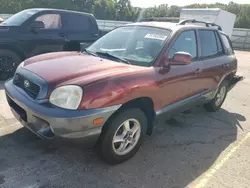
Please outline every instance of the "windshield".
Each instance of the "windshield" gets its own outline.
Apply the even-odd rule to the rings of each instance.
[[[37,12],[39,11],[37,10],[25,10],[20,12],[19,12],[16,14],[12,16],[3,22],[2,24],[12,26],[20,26],[22,24],[29,18]]]
[[[163,46],[165,41],[170,34],[169,30],[157,28],[140,26],[125,26],[127,27],[122,27],[114,30],[107,34],[90,46],[87,50],[94,53],[102,52],[106,52],[110,54],[119,58],[127,60],[131,64],[142,66],[149,66],[156,58],[160,52]]]

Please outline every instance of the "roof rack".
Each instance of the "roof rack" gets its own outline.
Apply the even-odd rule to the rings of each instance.
[[[152,21],[165,22],[173,22],[178,23],[179,22],[179,18],[175,17],[154,17],[150,18],[142,18],[138,21],[141,22],[148,22]]]
[[[179,25],[185,25],[187,23],[201,23],[206,25],[206,27],[214,26],[218,27],[218,30],[222,31],[222,30],[221,26],[218,25],[214,23],[205,22],[201,21],[198,21],[194,19],[188,19],[184,20],[180,22],[179,21]]]

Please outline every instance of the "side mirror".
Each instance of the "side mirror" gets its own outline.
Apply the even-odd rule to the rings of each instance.
[[[192,58],[191,54],[190,54],[186,52],[179,52],[175,53],[172,59],[172,64],[182,65],[186,65],[191,63],[192,62]]]
[[[41,21],[34,21],[30,26],[31,31],[33,31],[33,32],[37,30],[38,29],[44,29],[45,27],[44,23]]]

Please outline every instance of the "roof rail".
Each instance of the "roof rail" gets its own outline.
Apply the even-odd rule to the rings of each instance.
[[[206,25],[206,27],[214,26],[218,27],[218,30],[222,31],[222,30],[221,26],[218,25],[214,23],[211,23],[202,21],[198,21],[194,19],[187,19],[185,20],[184,20],[178,23],[180,25],[185,25],[187,23],[201,23]]]
[[[178,23],[179,22],[179,18],[175,17],[154,17],[150,18],[142,18],[138,21],[141,22],[148,22],[152,21],[167,22],[173,22]]]

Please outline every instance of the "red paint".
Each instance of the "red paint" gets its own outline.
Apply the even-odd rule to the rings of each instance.
[[[123,104],[134,99],[142,97],[147,97],[152,99],[154,104],[154,109],[158,110],[168,105],[208,89],[215,89],[224,77],[231,72],[235,71],[235,67],[228,70],[221,69],[221,65],[223,58],[217,61],[213,59],[202,62],[194,62],[184,65],[176,65],[168,63],[168,48],[175,35],[171,33],[171,38],[162,51],[152,67],[145,67],[130,65],[75,52],[66,52],[52,53],[34,57],[25,61],[25,68],[35,73],[45,79],[49,84],[49,91],[51,91],[56,87],[63,85],[73,84],[81,86],[84,90],[84,94],[79,109],[89,109],[106,107],[118,104]],[[160,27],[164,28],[162,23],[146,23],[148,24],[139,23],[140,25]],[[228,57],[227,61],[235,61],[235,57]],[[197,69],[202,69],[201,74],[197,74]],[[216,64],[216,67],[210,65]]]

